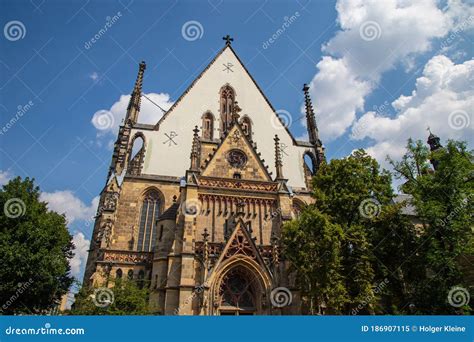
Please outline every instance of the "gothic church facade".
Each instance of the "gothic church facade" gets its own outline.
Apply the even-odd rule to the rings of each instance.
[[[280,237],[283,223],[296,216],[303,205],[311,202],[310,178],[324,159],[324,151],[319,135],[307,85],[303,88],[309,141],[300,141],[295,139],[241,61],[227,39],[224,47],[155,125],[141,124],[139,118],[145,62],[141,63],[124,122],[120,127],[106,184],[101,193],[83,284],[112,287],[116,278],[133,279],[150,288],[150,306],[155,314],[208,315],[300,314],[302,305],[300,295],[286,261],[281,256]],[[310,168],[304,161],[306,155],[312,162]]]

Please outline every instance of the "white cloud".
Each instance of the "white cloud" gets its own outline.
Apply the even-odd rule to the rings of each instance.
[[[51,193],[43,192],[40,196],[40,200],[48,203],[48,208],[61,214],[65,214],[69,224],[73,223],[76,220],[90,220],[95,215],[99,201],[99,197],[97,196],[93,199],[90,205],[87,205],[73,194],[74,193],[68,190],[56,191]]]
[[[343,56],[349,68],[358,77],[378,81],[382,73],[392,68],[400,62],[410,63],[410,57],[430,50],[432,39],[445,36],[449,31],[451,21],[437,6],[436,0],[418,0],[414,1],[398,0],[370,1],[352,0],[349,1],[338,1],[336,8],[338,12],[338,21],[342,29],[323,47],[323,51],[335,56]]]
[[[383,73],[402,64],[407,71],[414,67],[416,57],[431,50],[433,41],[446,36],[450,31],[459,27],[462,19],[466,20],[466,6],[458,1],[449,1],[444,9],[438,9],[436,0],[418,0],[414,1],[400,0],[369,1],[357,0],[338,0],[336,7],[338,14],[338,22],[341,28],[321,49],[327,54],[317,65],[318,70],[311,83],[311,94],[315,101],[315,108],[319,116],[318,122],[323,141],[330,141],[344,134],[356,119],[356,113],[363,109],[365,99],[377,86]]]
[[[76,277],[80,275],[82,267],[86,263],[88,254],[88,250],[90,245],[90,240],[86,239],[83,233],[79,232],[73,236],[73,242],[75,247],[73,253],[74,251],[74,255],[70,262],[71,270],[71,274]]]
[[[112,105],[109,110],[101,109],[94,113],[91,121],[95,128],[99,130],[99,135],[102,135],[106,133],[117,133],[120,124],[125,117],[130,98],[130,95],[122,95],[119,100]],[[147,99],[142,96],[141,107],[138,122],[146,124],[156,124],[163,115],[163,112]],[[150,93],[145,95],[165,110],[169,109],[173,103],[170,99],[170,95],[166,93]]]
[[[343,59],[337,59],[326,56],[317,64],[319,71],[310,83],[310,87],[313,91],[313,96],[315,99],[315,109],[319,129],[323,142],[329,140],[333,137],[337,137],[343,134],[356,118],[356,110],[362,110],[364,105],[364,98],[370,91],[369,83],[357,80],[347,67]]]
[[[382,162],[388,153],[393,158],[399,158],[403,153],[406,142],[409,137],[419,138],[428,136],[427,126],[444,141],[449,138],[468,141],[470,145],[474,143],[474,120],[473,116],[474,100],[474,89],[472,85],[474,81],[474,60],[470,60],[460,64],[454,64],[452,60],[442,55],[432,57],[425,66],[422,74],[416,81],[415,90],[408,96],[401,96],[391,104],[397,112],[394,118],[385,117],[373,112],[366,112],[354,125],[352,131],[352,138],[357,139],[370,138],[375,142],[367,149],[369,153]]]
[[[11,173],[7,170],[6,171],[0,170],[0,186],[2,186],[6,184],[12,177]]]
[[[92,72],[94,73],[89,74],[89,78],[93,81],[96,82],[99,78],[99,76],[97,72]]]

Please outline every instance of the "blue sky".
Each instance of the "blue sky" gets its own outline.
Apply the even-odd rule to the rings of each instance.
[[[233,47],[275,108],[290,113],[293,120],[290,129],[296,137],[304,138],[305,128],[299,120],[303,101],[302,84],[310,83],[320,129],[329,159],[343,157],[356,148],[367,148],[383,164],[386,153],[399,157],[408,136],[426,139],[428,125],[445,141],[450,138],[468,140],[473,147],[473,39],[474,14],[472,1],[407,1],[385,0],[376,2],[342,1],[162,1],[158,2],[131,0],[111,1],[2,1],[0,7],[1,24],[4,30],[0,40],[0,119],[0,180],[4,181],[16,175],[34,177],[54,209],[67,213],[72,234],[84,233],[76,241],[82,258],[76,261],[80,274],[92,228],[89,217],[94,213],[94,199],[103,187],[111,155],[110,143],[115,139],[114,132],[124,113],[114,113],[117,120],[110,130],[99,130],[90,122],[95,112],[109,109],[132,90],[139,61],[147,61],[143,90],[165,106],[176,99],[224,45],[223,36],[229,34],[234,38]],[[198,23],[199,37],[194,40],[185,39],[181,29],[190,21]],[[116,20],[95,43],[85,46],[115,15]],[[21,22],[20,37],[7,30],[13,20]],[[14,124],[6,126],[17,114],[18,106],[30,106]],[[273,43],[265,44],[272,36],[276,37]],[[158,109],[147,116],[160,115]],[[285,25],[284,33],[277,33]]]

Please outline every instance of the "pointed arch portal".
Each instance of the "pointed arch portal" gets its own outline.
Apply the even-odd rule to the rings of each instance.
[[[258,315],[267,314],[269,309],[267,301],[272,285],[272,276],[266,266],[243,221],[239,219],[235,228],[217,263],[215,270],[211,276],[210,281],[211,287],[210,298],[212,302],[210,307],[212,315]]]

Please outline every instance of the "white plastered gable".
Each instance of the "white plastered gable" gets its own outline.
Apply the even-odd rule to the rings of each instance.
[[[135,129],[133,133],[140,131],[144,134],[147,146],[142,174],[183,177],[190,164],[190,156],[194,125],[202,128],[202,115],[206,112],[211,112],[214,116],[214,137],[220,137],[220,89],[228,83],[235,91],[235,99],[242,109],[241,116],[248,116],[252,122],[252,140],[257,143],[258,149],[270,170],[275,175],[274,154],[274,135],[278,134],[283,150],[283,173],[290,186],[304,188],[303,154],[309,148],[295,145],[294,140],[276,115],[273,109],[230,47],[226,46],[209,66],[163,117],[157,126],[158,130],[143,130]]]

